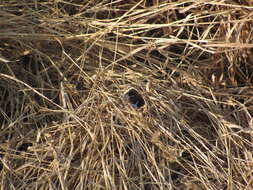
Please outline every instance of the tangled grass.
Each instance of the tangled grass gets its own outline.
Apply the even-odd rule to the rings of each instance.
[[[176,189],[188,190],[253,189],[253,135],[253,84],[253,34],[253,2],[249,0],[214,1],[138,0],[47,0],[2,0],[0,6],[0,181],[0,189],[24,189],[129,190],[159,190]],[[142,108],[133,108],[123,97],[128,90],[133,88],[137,90],[146,102]]]

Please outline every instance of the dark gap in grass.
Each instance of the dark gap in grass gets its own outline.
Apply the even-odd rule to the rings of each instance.
[[[87,88],[84,83],[83,81],[77,81],[76,84],[76,90],[81,91],[88,89]]]
[[[137,109],[143,107],[145,104],[145,102],[143,98],[139,93],[138,91],[134,89],[130,89],[124,96],[125,99],[130,103],[132,107]]]
[[[157,58],[163,63],[166,59],[166,57],[161,53],[157,50],[153,50],[149,53],[156,58],[157,60]]]
[[[236,75],[235,73],[235,78],[238,84],[238,86],[240,86],[251,85],[253,82],[253,80],[252,75],[250,79],[249,77],[253,72],[253,68],[247,63],[239,63],[237,67],[237,71],[235,71]]]
[[[21,16],[25,13],[24,12],[25,7],[23,3],[23,6],[21,2],[20,4],[22,5],[14,6],[6,6],[8,7],[4,6],[3,9],[3,10],[9,13],[13,14],[17,16]]]
[[[145,34],[145,36],[150,37],[158,38],[163,36],[164,35],[163,30],[159,29],[154,29],[147,31]]]
[[[211,57],[212,55],[210,53],[201,51],[197,51],[196,55],[197,53],[196,58],[197,56],[197,61],[201,62],[202,61],[207,61],[211,62]],[[195,57],[194,55],[193,57]]]
[[[186,15],[185,13],[180,13],[178,9],[174,10],[172,13],[172,17],[170,18],[174,20],[172,21],[177,21],[185,19]],[[187,4],[186,2],[185,4]]]
[[[145,0],[144,4],[146,8],[147,7],[150,7],[154,5],[153,2],[153,0]]]
[[[95,14],[96,19],[112,19],[116,17],[117,17],[117,15],[114,11],[108,10],[103,10],[105,11],[100,11]]]
[[[28,149],[28,147],[34,145],[31,143],[24,143],[20,145],[17,149],[18,152],[16,152],[17,155],[21,154],[19,153],[23,151],[26,152]]]
[[[181,57],[184,53],[185,45],[175,44],[174,45],[170,45],[168,49],[168,55],[173,58],[177,58]]]
[[[28,54],[23,56],[19,59],[21,60],[17,62],[17,66],[18,65],[24,69],[25,70],[32,73],[32,74],[36,75],[45,68],[46,65],[43,64],[46,64],[42,62],[35,58],[34,58],[32,54]]]
[[[145,63],[145,59],[139,56],[133,56],[133,57],[136,61],[137,62],[141,63]],[[135,65],[137,64],[133,61],[129,62],[130,64],[128,65],[132,66],[130,65]],[[143,67],[145,67],[144,64]]]
[[[57,4],[59,8],[64,14],[69,14],[67,15],[72,16],[78,13],[79,13],[80,7],[78,7],[73,4],[66,4],[63,2],[58,2]]]
[[[146,184],[148,183],[144,184],[144,190],[152,190],[152,185],[150,184]]]
[[[0,44],[0,52],[2,56],[11,61],[16,61],[20,55],[19,48],[16,48],[20,46],[20,44],[16,42],[14,42],[10,40],[3,39]],[[0,66],[3,67],[2,63]]]
[[[6,151],[4,149],[0,148],[0,158],[3,158]],[[1,167],[3,167],[2,161],[1,163],[0,161],[0,172],[2,168]]]
[[[192,157],[192,154],[187,150],[183,152],[182,153],[182,154],[180,158],[181,159],[185,160],[185,161],[193,163],[194,161]]]
[[[177,183],[181,183],[181,179],[183,178],[185,171],[186,170],[182,167],[181,162],[181,160],[179,160],[179,162],[170,163],[169,168],[170,168],[171,178],[173,181],[173,182]]]

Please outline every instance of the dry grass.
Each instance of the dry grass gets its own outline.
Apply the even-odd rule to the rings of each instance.
[[[122,190],[155,190],[180,189],[185,190],[218,189],[253,189],[253,184],[253,135],[253,87],[253,43],[253,2],[249,0],[214,1],[202,0],[197,1],[153,0],[48,0],[2,0],[0,6],[0,174],[0,189],[21,189]],[[145,105],[139,109],[132,108],[123,96],[126,91],[132,88],[136,89],[145,100]]]

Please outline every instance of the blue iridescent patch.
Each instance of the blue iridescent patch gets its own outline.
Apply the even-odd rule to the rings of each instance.
[[[138,91],[134,89],[130,89],[129,91],[125,93],[124,98],[130,103],[133,108],[137,109],[143,107],[145,104],[145,102],[143,98],[139,93]]]

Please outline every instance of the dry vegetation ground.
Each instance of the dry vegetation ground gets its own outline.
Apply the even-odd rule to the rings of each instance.
[[[120,190],[161,190],[174,189],[188,190],[253,189],[253,90],[252,86],[253,78],[253,0],[247,0],[123,0],[1,0],[0,9],[0,190],[23,189]],[[145,100],[145,105],[138,109],[133,108],[122,96],[130,88],[136,89]]]

